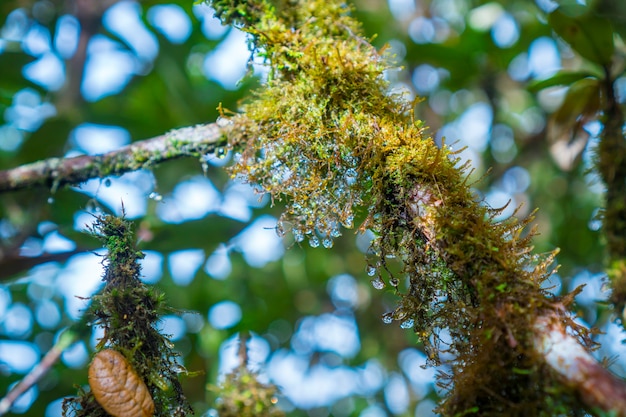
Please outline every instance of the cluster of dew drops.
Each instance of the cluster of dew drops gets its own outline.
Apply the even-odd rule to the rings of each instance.
[[[407,312],[401,307],[399,307],[394,310],[386,313],[382,315],[382,321],[386,324],[390,324],[395,320],[400,322],[400,327],[404,329],[410,329],[414,327],[414,319],[407,316]],[[381,272],[380,272],[383,267],[381,261],[377,261],[375,265],[369,263],[366,268],[366,274],[372,278],[370,282],[373,288],[377,290],[382,290],[386,288],[387,284],[383,278]],[[399,283],[399,279],[392,275],[389,279],[389,284],[397,290]],[[393,257],[392,255],[388,255],[388,257]]]
[[[353,215],[349,215],[343,223],[336,221],[329,222],[325,221],[315,221],[313,226],[309,226],[304,222],[291,222],[288,216],[284,216],[279,219],[277,226],[277,232],[279,236],[285,236],[287,228],[286,224],[291,223],[291,230],[295,243],[301,243],[307,240],[309,245],[314,248],[321,246],[328,249],[334,247],[334,240],[342,235],[340,227],[353,228]]]
[[[288,210],[291,214],[283,216],[279,221],[277,227],[277,232],[281,236],[290,230],[296,243],[307,241],[310,246],[315,248],[321,245],[325,248],[333,248],[334,240],[342,235],[341,228],[352,229],[354,225],[354,218],[353,207],[361,203],[360,192],[356,190],[359,179],[359,174],[356,168],[358,160],[353,156],[347,155],[342,158],[346,166],[335,166],[334,180],[329,190],[302,203],[295,201],[291,202]],[[296,168],[297,174],[293,175],[293,169],[288,169],[281,163],[275,163],[272,167],[274,172],[272,183],[291,182],[290,187],[306,189],[310,188],[308,183],[310,164],[305,158]],[[302,178],[304,183],[300,184],[298,178]]]

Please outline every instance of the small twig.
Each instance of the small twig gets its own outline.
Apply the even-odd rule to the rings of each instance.
[[[54,190],[61,186],[68,185],[76,185],[93,178],[101,178],[111,175],[120,175],[124,173],[150,167],[165,161],[191,155],[201,155],[213,153],[218,148],[226,146],[226,140],[221,126],[216,123],[178,129],[157,137],[135,142],[129,145],[102,155],[86,155],[69,158],[52,158],[24,165],[8,170],[0,171],[0,193],[41,186],[50,187]]]
[[[51,368],[58,360],[62,353],[79,338],[79,333],[68,329],[60,336],[56,344],[51,348],[37,365],[17,384],[7,393],[5,397],[0,400],[0,416],[5,415],[11,408],[17,399],[39,381]],[[80,325],[84,324],[81,320]]]
[[[250,335],[248,331],[241,331],[239,334],[239,342],[238,353],[237,355],[240,361],[240,366],[243,368],[247,367],[249,360],[249,355],[247,343]]]

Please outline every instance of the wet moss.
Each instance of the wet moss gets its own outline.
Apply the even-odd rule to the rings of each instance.
[[[384,317],[385,321],[398,321],[402,327],[413,329],[426,345],[432,363],[439,363],[440,352],[452,353],[451,373],[440,380],[450,390],[439,410],[446,415],[481,415],[540,416],[576,409],[577,405],[552,376],[532,347],[533,324],[537,315],[549,312],[560,317],[585,343],[592,345],[585,331],[573,323],[562,301],[550,297],[540,286],[551,273],[554,254],[534,255],[530,243],[533,233],[526,230],[532,219],[495,221],[500,212],[477,202],[468,182],[468,171],[448,146],[436,144],[421,121],[414,119],[412,100],[390,93],[384,74],[389,68],[383,51],[376,51],[361,34],[359,24],[349,16],[350,8],[338,1],[300,1],[212,2],[226,23],[235,23],[251,35],[252,47],[265,57],[270,74],[267,84],[242,105],[239,113],[226,116],[230,121],[228,135],[238,163],[231,170],[272,196],[273,201],[284,200],[285,210],[277,226],[280,233],[292,232],[296,241],[308,239],[314,247],[321,239],[331,240],[340,234],[343,227],[352,229],[358,209],[370,213],[358,229],[370,228],[376,235],[371,249],[370,270],[378,287],[388,281],[401,299],[396,309]],[[397,258],[404,264],[401,273],[389,274],[386,263],[388,258]],[[439,335],[444,328],[452,339],[444,343]]]
[[[97,217],[91,230],[94,235],[101,240],[107,251],[103,261],[105,265],[104,288],[100,293],[92,297],[91,305],[87,314],[91,316],[93,324],[103,328],[104,335],[97,345],[97,351],[107,348],[112,348],[123,354],[130,364],[147,386],[155,405],[155,416],[183,416],[192,415],[193,411],[187,401],[181,387],[179,376],[186,371],[178,363],[177,354],[168,338],[156,329],[156,325],[164,313],[171,311],[166,304],[164,295],[141,282],[140,277],[141,266],[138,261],[145,256],[136,247],[132,224],[123,218],[112,216]],[[92,392],[79,389],[77,397],[65,399],[63,405],[64,415],[73,416],[104,416],[108,415],[96,401]]]

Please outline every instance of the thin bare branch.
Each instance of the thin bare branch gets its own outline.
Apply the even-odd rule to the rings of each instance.
[[[38,382],[51,368],[58,360],[62,353],[78,339],[79,334],[71,329],[64,332],[53,347],[49,350],[39,363],[20,381],[7,393],[5,397],[0,400],[0,416],[4,415],[9,412],[12,406],[18,398],[22,395]]]

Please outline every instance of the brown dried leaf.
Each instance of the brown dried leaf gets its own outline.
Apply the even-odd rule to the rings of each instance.
[[[88,376],[90,387],[98,403],[113,417],[152,417],[154,413],[154,403],[146,385],[136,373],[122,354],[112,349],[106,349],[97,353],[89,367]]]

